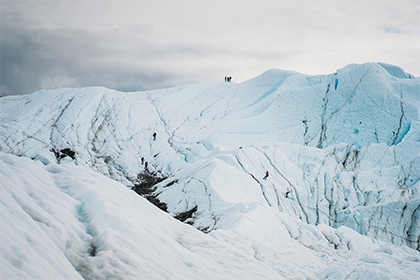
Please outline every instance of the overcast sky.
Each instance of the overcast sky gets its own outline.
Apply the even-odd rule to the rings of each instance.
[[[29,93],[43,88],[103,86],[123,91],[147,90],[206,81],[224,80],[224,75],[231,75],[234,82],[241,82],[254,77],[271,68],[290,70],[313,75],[330,73],[351,63],[384,62],[400,66],[406,71],[420,77],[420,0],[310,0],[272,1],[231,0],[217,1],[184,0],[172,1],[155,0],[145,1],[111,0],[98,1],[88,0],[79,1],[59,0],[0,0],[1,35],[0,95]]]

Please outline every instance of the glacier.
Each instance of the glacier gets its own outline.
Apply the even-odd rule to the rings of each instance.
[[[125,93],[101,87],[43,90],[27,95],[0,98],[0,140],[2,211],[2,259],[1,273],[16,279],[42,279],[43,275],[56,275],[55,279],[193,279],[344,279],[418,279],[420,275],[420,80],[399,67],[382,63],[351,64],[330,75],[311,76],[289,71],[273,69],[243,83],[208,82],[150,91]],[[153,186],[152,195],[166,205],[166,214],[129,189],[139,184],[144,173],[162,175],[162,181]],[[183,224],[172,217],[189,213]],[[148,163],[147,171],[141,161],[142,156]],[[263,179],[266,170],[270,175]]]

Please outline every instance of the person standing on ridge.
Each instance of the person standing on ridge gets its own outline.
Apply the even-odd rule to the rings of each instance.
[[[141,157],[141,163],[143,166],[144,163],[144,159],[145,161],[144,157]]]
[[[268,170],[267,170],[263,179],[266,180],[268,178],[269,174]]]
[[[153,134],[153,141],[157,140],[156,139],[157,133],[155,131]]]
[[[288,186],[287,188],[285,197],[288,198],[288,196],[290,192],[290,190]]]

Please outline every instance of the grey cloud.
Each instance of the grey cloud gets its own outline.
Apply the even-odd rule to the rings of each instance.
[[[148,61],[154,58],[169,56],[168,51],[159,46],[138,38],[128,41],[118,37],[108,37],[99,31],[83,30],[67,28],[59,29],[40,28],[33,30],[16,25],[7,24],[2,26],[1,59],[1,95],[26,93],[34,91],[44,87],[67,86],[78,87],[83,86],[100,85],[115,88],[119,90],[141,90],[154,88],[160,85],[170,85],[176,79],[177,73],[153,68],[153,64]],[[177,48],[174,52],[193,52],[192,48],[188,50]]]
[[[2,31],[5,35],[1,45],[2,62],[1,67],[3,88],[12,88],[17,94],[32,92],[42,88],[65,87],[81,87],[99,85],[124,91],[143,90],[173,86],[182,83],[188,83],[208,78],[209,73],[204,69],[217,57],[231,57],[236,56],[247,58],[258,57],[268,59],[286,57],[286,54],[265,52],[261,53],[250,51],[236,51],[221,47],[207,47],[193,41],[189,42],[160,44],[146,38],[136,32],[140,26],[133,27],[126,30],[117,29],[109,34],[109,30],[72,28],[44,27],[26,28],[31,25],[27,22],[26,26],[7,24],[2,27]],[[197,66],[198,72],[190,73],[182,66],[193,61]],[[10,90],[3,90],[2,95],[10,94]]]
[[[376,1],[355,1],[352,6],[339,2],[331,5],[330,1],[322,0],[315,3],[299,0],[292,2],[265,2],[239,1],[235,2],[209,1],[168,2],[159,0],[151,1],[105,1],[100,6],[90,1],[5,1],[0,2],[1,37],[0,44],[0,95],[29,93],[42,88],[65,87],[103,86],[124,91],[145,90],[211,80],[222,80],[226,74],[234,76],[234,81],[249,79],[272,67],[312,74],[331,73],[347,64],[371,61],[383,61],[403,67],[407,71],[419,71],[420,59],[418,45],[420,41],[417,14],[412,12],[415,2],[404,0],[405,4],[386,1],[380,4]]]

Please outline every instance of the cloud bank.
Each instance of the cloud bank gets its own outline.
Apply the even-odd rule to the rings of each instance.
[[[293,1],[213,1],[29,1],[5,1],[0,3],[1,22],[0,59],[1,63],[0,94],[4,95],[29,93],[43,88],[103,86],[123,91],[147,90],[183,84],[214,80],[223,80],[224,75],[233,75],[233,81],[240,82],[251,78],[270,68],[278,68],[310,74],[328,74],[350,63],[361,63],[369,61],[381,61],[397,65],[416,76],[420,76],[420,6],[417,1],[327,1],[323,0],[312,3],[303,0]]]

